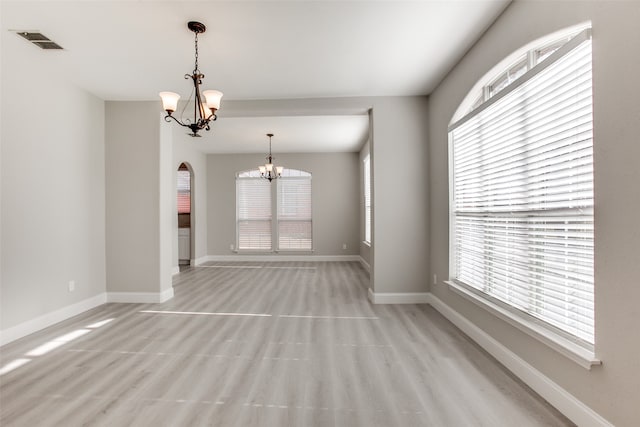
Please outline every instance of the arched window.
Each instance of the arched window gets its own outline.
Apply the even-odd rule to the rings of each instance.
[[[455,122],[449,128],[451,171],[451,275],[453,283],[520,316],[526,322],[534,322],[591,350],[594,342],[593,221],[593,160],[591,38],[589,28],[569,39],[528,49],[522,61],[512,62],[481,86],[481,101],[471,102],[477,94],[470,93],[454,118]]]
[[[191,173],[186,165],[181,163],[177,172],[177,204],[178,214],[191,214]]]
[[[236,174],[237,208],[237,250],[242,251],[309,251],[313,250],[312,235],[312,198],[311,173],[296,169],[284,168],[281,177],[272,183],[260,177],[259,169],[243,171]],[[276,203],[271,203],[275,197]]]

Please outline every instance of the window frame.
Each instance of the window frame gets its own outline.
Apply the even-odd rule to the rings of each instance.
[[[275,232],[275,252],[314,252],[313,225],[313,187],[312,174],[308,172],[301,170],[285,168],[281,177],[277,179],[276,191],[276,209]],[[309,200],[309,207],[310,215],[309,219],[293,219],[281,220],[280,215],[280,210],[282,199],[281,186],[282,188],[282,182],[286,182],[288,180],[308,180],[310,189]],[[291,221],[308,222],[310,227],[310,248],[284,248],[280,247],[280,225],[281,221]],[[287,176],[287,171],[296,171],[301,174],[298,176]]]
[[[455,238],[456,232],[454,201],[454,168],[452,131],[494,104],[563,57],[585,41],[591,38],[591,29],[587,28],[580,32],[568,41],[542,61],[496,93],[475,108],[470,110],[467,114],[449,126],[448,132],[449,138],[449,273],[450,280],[446,281],[451,290],[489,311],[493,314],[549,346],[587,369],[602,362],[595,357],[595,345],[587,346],[580,340],[557,328],[479,290],[456,280]],[[521,56],[516,62],[511,64],[488,85],[483,86],[483,93],[487,95],[487,88],[501,77],[509,75],[515,63],[522,64]],[[557,38],[555,42],[547,43],[529,51],[527,56],[529,63],[534,62],[530,59],[533,53],[558,43]]]
[[[290,168],[284,168],[281,177],[275,180],[277,182],[269,182],[261,177],[258,169],[252,169],[240,171],[235,173],[236,209],[235,219],[236,227],[236,239],[234,252],[244,254],[259,253],[257,254],[276,253],[310,253],[314,252],[313,223],[313,196],[312,173],[302,170]],[[280,185],[278,181],[293,179],[308,179],[310,183],[309,187],[311,192],[310,197],[310,208],[311,216],[309,220],[311,231],[311,248],[280,248],[280,218],[279,214],[280,200]],[[254,180],[259,180],[269,186],[269,190],[270,210],[271,214],[270,219],[271,224],[270,228],[271,244],[268,249],[240,248],[239,202],[240,197],[238,181],[243,179]]]
[[[242,180],[265,181],[259,177],[259,173],[258,168],[255,171],[258,175],[240,176],[246,173],[253,172],[253,170],[240,172],[236,173],[235,185],[236,197],[236,213],[235,217],[236,231],[235,236],[236,234],[235,252],[240,253],[266,253],[273,252],[273,225],[274,221],[273,214],[273,206],[271,192],[272,194],[271,187],[269,192],[270,206],[269,210],[271,214],[269,218],[270,224],[270,235],[271,239],[270,244],[270,248],[240,248],[240,190],[239,181]]]
[[[525,63],[525,74],[542,62],[546,61],[553,53],[577,36],[579,36],[586,31],[591,31],[590,23],[580,25],[544,38],[544,42],[540,43],[529,45],[526,50],[523,49],[513,54],[508,57],[509,62],[505,65],[506,58],[481,80],[469,93],[458,109],[465,112],[460,116],[458,110],[454,117],[465,117],[500,93],[503,90],[507,88],[519,78],[511,78],[511,74],[513,70],[523,63]],[[506,78],[507,84],[494,92],[494,86],[498,81]],[[547,48],[553,51],[543,56],[539,53]],[[467,99],[474,95],[471,102]],[[463,111],[462,105],[468,105]],[[500,66],[498,72],[494,69]]]

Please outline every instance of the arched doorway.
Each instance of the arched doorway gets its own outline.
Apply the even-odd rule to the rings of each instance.
[[[194,254],[192,248],[194,247],[193,242],[194,237],[193,228],[194,223],[193,219],[192,187],[193,189],[193,173],[192,169],[188,163],[181,163],[178,168],[177,175],[177,205],[178,227],[178,256],[179,266],[186,266],[190,265]]]

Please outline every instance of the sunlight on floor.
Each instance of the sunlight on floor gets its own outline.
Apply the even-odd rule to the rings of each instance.
[[[147,310],[142,310],[138,313],[157,314],[190,315],[219,316],[234,316],[257,317],[295,318],[308,319],[319,319],[358,320],[378,320],[378,317],[350,316],[334,316],[312,315],[276,315],[261,313],[238,313],[216,312],[202,312],[180,311],[169,311]]]
[[[200,312],[178,311],[165,311],[145,310],[141,310],[140,313],[161,314],[187,315],[196,315],[219,316],[237,316],[260,317],[271,317],[274,316],[270,314],[250,313],[236,313],[214,312]]]
[[[25,353],[26,358],[18,358],[9,362],[0,368],[0,376],[4,375],[32,361],[34,357],[38,357],[46,354],[57,348],[62,346],[83,336],[90,332],[107,324],[114,320],[113,318],[103,320],[93,323],[83,328],[73,331],[53,339]]]
[[[0,376],[1,376],[8,373],[21,366],[22,366],[31,361],[31,359],[20,358],[12,361],[8,363],[0,369]]]
[[[378,317],[371,317],[349,316],[330,316],[308,315],[280,315],[277,317],[288,318],[298,318],[321,319],[335,319],[356,320],[378,320]]]

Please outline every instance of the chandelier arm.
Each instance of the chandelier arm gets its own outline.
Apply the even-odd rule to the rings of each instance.
[[[164,118],[165,122],[170,122],[172,118],[175,122],[184,127],[189,127],[189,125],[182,122],[171,114],[167,114]]]
[[[201,108],[202,110],[201,103],[201,97],[199,87],[200,82],[199,81],[199,74],[194,70],[192,77],[193,82],[194,86],[194,120],[198,122],[203,120],[202,113]]]
[[[182,122],[171,114],[169,114],[164,117],[165,122],[170,122],[171,119],[181,126],[189,129],[192,131],[191,136],[199,136],[197,133],[198,131],[203,129],[210,130],[210,127],[206,121],[200,121],[196,124],[192,123],[186,123]]]

